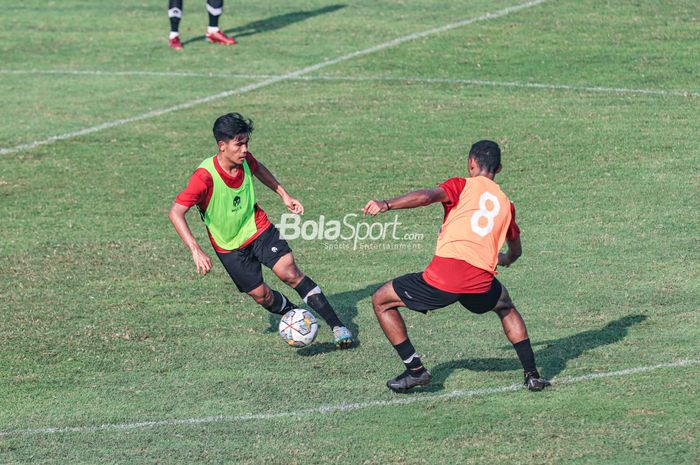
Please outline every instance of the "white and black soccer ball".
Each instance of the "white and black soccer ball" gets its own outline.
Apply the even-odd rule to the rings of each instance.
[[[318,324],[316,319],[312,313],[305,309],[297,308],[289,311],[283,316],[279,324],[279,333],[283,340],[291,346],[298,348],[306,347],[314,341],[318,332]]]

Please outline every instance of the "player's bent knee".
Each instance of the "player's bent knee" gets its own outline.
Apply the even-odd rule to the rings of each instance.
[[[378,312],[381,305],[381,303],[380,290],[378,290],[373,293],[372,298],[372,305],[375,312],[376,313]]]
[[[249,296],[254,299],[256,303],[264,306],[272,304],[273,297],[270,288],[265,285],[262,285],[247,293]]]
[[[390,282],[386,283],[374,292],[372,296],[372,302],[373,308],[376,314],[380,314],[390,308],[389,304],[391,300],[389,296],[388,288],[392,285],[390,280]]]
[[[503,302],[499,301],[493,311],[502,319],[514,312],[518,313],[512,301]]]
[[[282,281],[289,286],[294,287],[300,283],[304,276],[304,274],[295,266],[290,266],[282,272],[279,276]]]
[[[382,297],[381,289],[378,289],[372,296],[372,305],[375,312],[375,313],[379,312],[382,307],[382,302],[383,304],[384,300]]]
[[[492,310],[498,314],[502,318],[508,315],[512,311],[517,311],[513,302],[506,287],[502,285],[501,294],[498,301],[495,306]]]
[[[293,287],[294,287],[300,283],[303,279],[304,275],[298,268],[294,267],[294,269],[288,276],[288,283]]]
[[[507,292],[502,293],[502,294],[493,310],[501,318],[505,317],[513,311],[517,312],[514,304]]]

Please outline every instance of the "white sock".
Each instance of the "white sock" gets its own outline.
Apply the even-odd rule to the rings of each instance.
[[[308,304],[308,298],[312,296],[317,294],[321,294],[322,292],[319,286],[315,286],[312,290],[309,291],[305,297],[303,297],[303,301],[307,304]]]
[[[208,26],[207,31],[207,33],[211,34],[219,31],[221,29],[218,27],[214,27]]]
[[[179,32],[175,32],[171,31],[169,35],[169,39],[171,40],[177,37],[179,37]]]

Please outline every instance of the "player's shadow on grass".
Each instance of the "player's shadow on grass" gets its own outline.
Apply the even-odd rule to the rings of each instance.
[[[235,38],[238,38],[271,31],[283,28],[294,23],[300,22],[319,15],[331,13],[346,7],[344,4],[336,4],[327,6],[313,10],[305,11],[298,11],[274,16],[258,21],[254,21],[244,25],[224,30],[225,33],[231,35]],[[186,40],[182,42],[183,46],[198,41],[203,41],[207,38],[203,35]]]
[[[568,361],[578,358],[585,352],[595,348],[620,342],[625,338],[630,327],[646,320],[646,315],[630,315],[611,322],[601,329],[585,331],[574,335],[558,339],[533,343],[537,365],[542,375],[551,379],[561,373],[566,367]],[[464,359],[441,364],[430,370],[433,376],[432,382],[424,391],[436,391],[444,389],[444,382],[454,370],[459,369],[488,372],[499,371],[521,371],[522,367],[512,346],[503,348],[513,353],[506,358],[488,358]]]

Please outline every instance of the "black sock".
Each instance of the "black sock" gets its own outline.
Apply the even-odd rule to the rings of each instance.
[[[426,371],[419,356],[417,354],[409,338],[401,343],[393,346],[409,372],[413,375],[419,375]]]
[[[339,318],[318,285],[306,275],[299,284],[294,289],[304,301],[307,304],[324,319],[331,329],[337,326],[345,326]]]
[[[178,32],[179,24],[182,16],[183,2],[182,0],[169,0],[168,15],[170,21],[171,31],[172,33]]]
[[[209,27],[218,27],[219,18],[222,13],[223,4],[223,0],[207,0],[207,7],[209,18]]]
[[[178,32],[180,20],[181,18],[172,16],[174,17],[169,17],[170,21],[170,26],[171,32]]]
[[[169,18],[171,27],[171,32],[178,32],[179,25],[182,14],[183,4],[183,0],[169,0],[168,13]]]
[[[512,345],[514,348],[522,365],[525,372],[532,372],[536,373],[537,377],[539,378],[535,364],[534,354],[531,346],[529,338]]]
[[[283,315],[296,306],[285,296],[278,291],[272,290],[273,301],[269,307],[263,307],[270,312],[274,314]]]
[[[219,16],[215,16],[210,13],[209,16],[209,27],[217,27],[218,29],[218,24]]]

